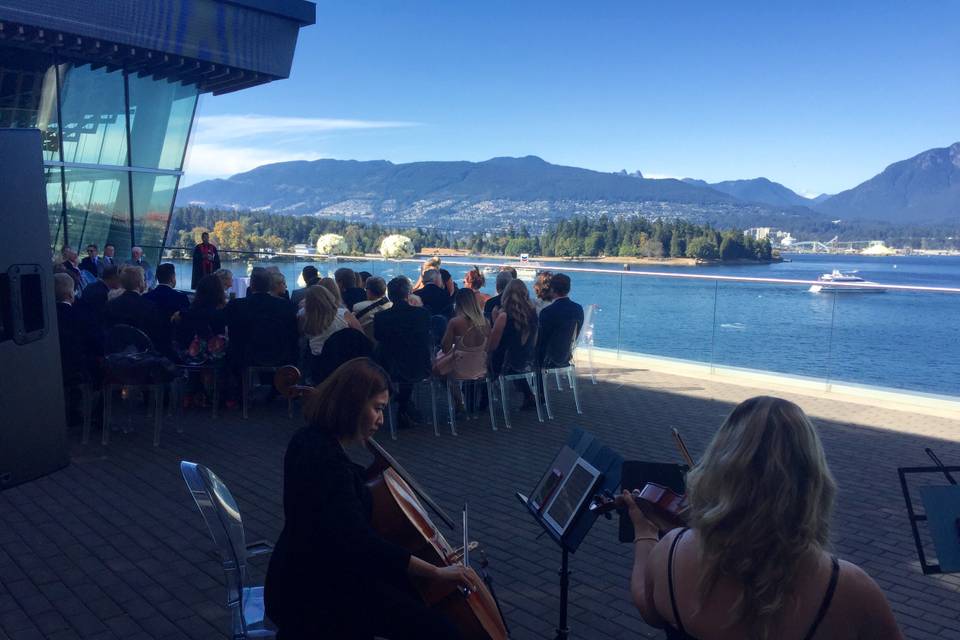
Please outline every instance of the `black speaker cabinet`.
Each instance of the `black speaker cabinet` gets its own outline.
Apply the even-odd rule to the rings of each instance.
[[[54,298],[45,177],[42,163],[40,130],[35,129],[0,129],[0,490],[45,475],[69,464],[56,311]]]

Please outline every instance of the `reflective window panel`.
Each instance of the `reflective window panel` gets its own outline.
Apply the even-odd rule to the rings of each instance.
[[[66,65],[61,85],[61,105],[63,158],[65,162],[110,165],[127,165],[127,143],[126,116],[123,73],[119,70],[107,71],[105,67],[94,70],[87,64],[78,66],[72,64]]]
[[[132,166],[137,167],[177,170],[181,168],[183,157],[197,96],[196,85],[185,85],[131,74],[128,78],[129,94],[130,143]]]
[[[177,184],[176,176],[142,173],[133,173],[134,238],[137,244],[143,247],[147,261],[154,265],[159,263],[160,249],[166,229]]]
[[[26,51],[13,47],[0,47],[0,128],[40,128],[42,135],[44,160],[59,160],[57,128],[56,84],[56,68],[51,55]]]
[[[60,167],[45,167],[46,189],[46,195],[51,245],[53,251],[58,251],[63,248],[64,240],[62,193],[62,173]]]
[[[102,249],[107,242],[115,245],[117,258],[122,261],[129,259],[131,246],[128,177],[124,171],[76,169],[66,168],[65,172],[66,190],[67,241],[78,250],[90,243],[95,243]]]

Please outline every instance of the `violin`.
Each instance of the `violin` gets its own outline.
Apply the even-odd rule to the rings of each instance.
[[[648,482],[641,489],[629,491],[635,502],[647,518],[657,526],[660,531],[665,531],[680,527],[686,526],[689,505],[685,494],[677,493],[669,488],[653,482]],[[623,496],[598,495],[594,497],[588,508],[591,513],[604,514],[613,510],[627,508]],[[681,456],[691,469],[695,464],[678,430],[674,428],[671,433]]]
[[[424,502],[448,527],[453,528],[453,522],[386,450],[371,438],[366,444],[375,461],[367,469],[367,485],[373,497],[373,528],[384,538],[396,544],[421,559],[440,567],[464,563],[465,559],[477,544],[468,541],[465,548],[454,549],[434,523],[424,506]],[[489,577],[484,575],[484,580],[474,580],[479,587],[475,592],[466,592],[460,588],[437,584],[423,579],[414,579],[413,583],[426,605],[443,613],[457,627],[464,640],[507,640],[508,634],[499,606],[491,590]],[[278,391],[287,398],[301,397],[316,392],[315,388],[299,384],[300,372],[295,366],[284,366],[275,373],[274,384]],[[466,569],[476,576],[475,570],[467,565]],[[485,569],[485,559],[480,566]]]

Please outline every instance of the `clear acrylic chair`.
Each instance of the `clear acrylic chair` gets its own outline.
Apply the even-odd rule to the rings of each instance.
[[[574,322],[570,327],[570,332],[565,340],[560,335],[557,339],[565,342],[554,345],[549,345],[544,356],[544,362],[540,369],[540,377],[542,384],[544,405],[549,419],[553,420],[554,416],[550,402],[549,379],[551,373],[555,377],[558,391],[562,391],[561,375],[565,375],[573,394],[577,413],[582,414],[577,385],[577,375],[574,354],[578,343],[577,326]],[[564,348],[563,344],[569,344],[569,348]]]
[[[276,632],[266,626],[262,586],[246,586],[247,579],[246,568],[247,558],[272,552],[272,545],[263,541],[246,545],[242,521],[236,502],[226,485],[211,471],[202,465],[187,461],[181,461],[180,466],[184,480],[207,526],[219,553],[226,579],[227,597],[227,606],[230,613],[230,639],[243,640],[250,638],[275,638]]]
[[[585,307],[584,312],[584,324],[576,343],[575,353],[581,351],[585,351],[588,364],[590,377],[593,384],[597,384],[593,359],[593,352],[595,332],[595,316],[601,310],[598,304],[590,304]],[[560,383],[560,375],[558,371],[556,377],[558,388]]]
[[[538,375],[535,369],[531,368],[530,370],[508,374],[503,374],[497,377],[499,385],[501,403],[504,416],[504,422],[507,429],[512,428],[509,409],[510,401],[510,396],[507,383],[516,380],[525,380],[533,394],[539,421],[544,422],[540,401],[538,389]],[[492,403],[493,399],[491,394],[490,401]]]
[[[254,387],[258,386],[257,381],[261,373],[268,373],[273,376],[281,366],[247,366],[242,369],[241,379],[242,413],[244,419],[249,418],[249,404],[251,395]],[[287,407],[288,417],[293,419],[293,400],[288,397]],[[272,386],[272,382],[271,384],[262,386]]]
[[[478,378],[461,379],[453,378],[447,378],[446,383],[449,422],[452,436],[458,435],[456,429],[456,410],[451,386],[456,386],[459,390],[465,406],[467,420],[471,417],[471,406],[475,409],[480,403],[481,382],[486,385],[490,423],[493,431],[497,431],[495,416],[495,411],[493,407],[493,385],[491,380],[485,376]],[[464,393],[465,386],[472,388],[473,394],[472,403],[467,403]]]
[[[141,390],[152,395],[154,422],[153,446],[158,447],[162,429],[163,407],[165,383],[148,381],[140,376],[131,377],[131,372],[125,370],[121,367],[111,367],[108,359],[104,366],[103,393],[103,404],[101,445],[109,445],[112,415],[112,403],[114,392],[120,390],[122,396],[129,395],[130,390]],[[153,343],[146,334],[134,327],[118,323],[107,330],[104,351],[106,355],[117,354],[132,354],[145,353],[154,351]],[[85,439],[90,431],[85,430]],[[124,431],[130,431],[129,425]]]
[[[429,389],[434,430],[436,436],[440,436],[436,398],[436,389],[437,379],[432,376],[429,376],[420,380],[404,384],[410,384],[414,387],[413,391],[416,392],[418,387],[425,384],[429,384]],[[397,435],[396,419],[392,400],[388,405],[388,418],[390,429],[391,438],[396,441]]]

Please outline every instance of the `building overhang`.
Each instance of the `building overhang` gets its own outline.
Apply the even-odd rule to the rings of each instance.
[[[302,0],[110,0],[0,0],[0,43],[45,52],[54,52],[62,59],[133,72],[140,75],[194,84],[203,92],[221,94],[288,77],[300,28],[315,23],[315,4]]]

